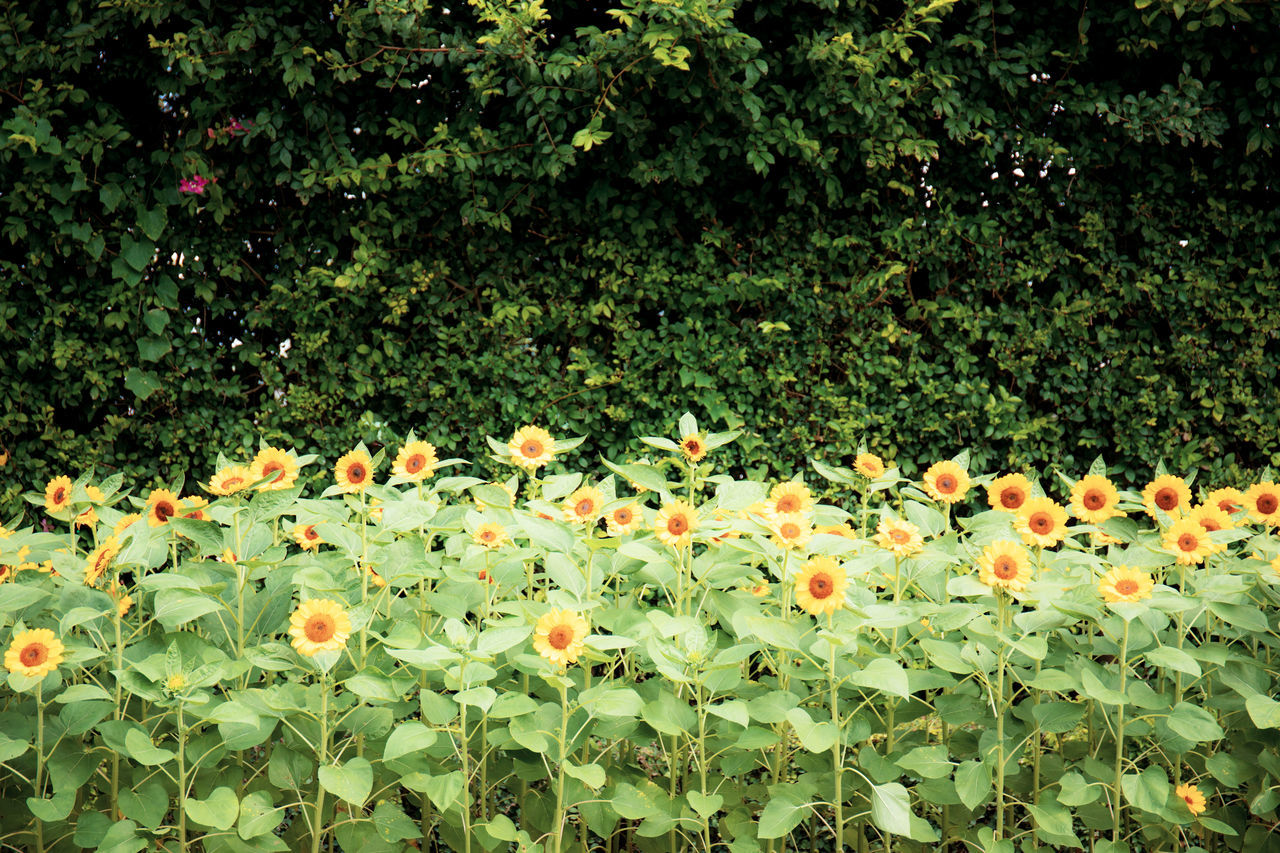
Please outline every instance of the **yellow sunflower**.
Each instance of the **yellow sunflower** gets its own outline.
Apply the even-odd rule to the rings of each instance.
[[[75,522],[76,526],[82,526],[93,528],[98,522],[98,517],[95,510],[95,507],[91,506],[83,511],[76,517]],[[104,493],[97,486],[89,485],[85,487],[88,498],[96,504],[100,504],[104,499]]]
[[[345,494],[359,493],[365,491],[372,481],[373,477],[372,464],[369,456],[364,450],[353,450],[340,458],[335,465],[334,474],[336,482],[341,492]]]
[[[548,432],[540,428],[532,426],[525,426],[517,430],[507,445],[511,455],[511,462],[531,473],[535,473],[537,469],[552,461],[554,454],[554,441]]]
[[[795,591],[796,603],[803,610],[813,615],[830,614],[841,608],[845,602],[845,595],[848,583],[845,571],[831,557],[817,557],[805,563],[795,580],[796,587]]]
[[[131,595],[126,594],[117,582],[113,581],[108,590],[109,593],[116,602],[118,617],[122,619],[126,616],[134,603]]]
[[[1252,518],[1257,521],[1270,526],[1280,526],[1280,489],[1275,482],[1265,481],[1253,485],[1243,495],[1242,504]]]
[[[298,524],[293,527],[292,534],[298,544],[303,550],[316,551],[324,541],[320,535],[316,531],[314,525],[308,525]]]
[[[634,532],[640,528],[643,520],[638,506],[633,503],[614,510],[606,515],[607,527],[608,536],[618,536]]]
[[[1197,564],[1203,562],[1206,556],[1214,552],[1214,546],[1210,540],[1208,531],[1195,519],[1189,517],[1175,521],[1165,532],[1163,540],[1164,547],[1175,555],[1178,563],[1184,565]]]
[[[1207,505],[1213,505],[1231,515],[1244,511],[1243,500],[1244,496],[1242,492],[1232,487],[1224,487],[1210,492],[1203,501]]]
[[[1052,547],[1065,538],[1068,517],[1065,509],[1048,497],[1034,497],[1027,500],[1015,519],[1015,527],[1023,536],[1024,543],[1041,547]]]
[[[681,451],[687,460],[694,462],[699,462],[707,455],[707,449],[705,439],[701,433],[682,436],[679,445]]]
[[[594,524],[599,518],[604,500],[604,496],[598,488],[587,486],[578,489],[568,496],[562,505],[564,521],[572,523]]]
[[[1006,540],[995,542],[987,546],[978,560],[979,572],[979,581],[994,588],[1006,589],[1012,592],[1023,592],[1030,580],[1032,572],[1027,551],[1018,543]]]
[[[94,586],[121,550],[121,546],[116,536],[110,536],[89,555],[86,561],[84,573],[84,584]]]
[[[50,629],[33,629],[24,631],[14,636],[5,654],[4,663],[9,672],[33,678],[42,678],[55,670],[64,660],[65,647]]]
[[[1151,518],[1156,519],[1157,509],[1174,518],[1190,509],[1192,499],[1191,490],[1182,478],[1168,474],[1159,476],[1143,489],[1142,498],[1146,511]]]
[[[924,474],[924,490],[933,500],[953,504],[963,500],[969,488],[970,478],[964,468],[952,461],[941,461],[932,465]]]
[[[206,490],[217,496],[227,496],[247,488],[253,481],[253,475],[248,467],[239,465],[223,467],[212,476]]]
[[[393,474],[404,479],[415,482],[419,482],[432,476],[436,464],[438,460],[435,447],[430,443],[423,441],[413,441],[401,448],[393,464]]]
[[[691,544],[693,532],[700,526],[697,512],[690,504],[682,500],[677,500],[669,504],[664,504],[656,515],[653,528],[659,540],[665,544],[679,548]]]
[[[202,508],[208,505],[208,501],[202,497],[198,496],[189,496],[181,500],[178,514],[182,517],[197,520],[208,520]]]
[[[153,527],[157,527],[166,523],[168,519],[177,514],[181,503],[178,496],[168,489],[158,489],[151,492],[146,499],[147,517],[148,524]]]
[[[298,476],[299,468],[295,459],[282,449],[267,447],[257,453],[250,466],[250,481],[255,482],[269,477],[272,478],[258,488],[261,490],[283,490],[293,486]]]
[[[473,542],[486,548],[493,549],[501,547],[509,541],[509,537],[504,527],[498,523],[486,522],[476,528],[472,536]]]
[[[1098,475],[1087,475],[1076,482],[1072,487],[1069,504],[1071,512],[1085,524],[1100,524],[1111,518],[1126,515],[1117,506],[1119,499],[1118,493],[1114,485],[1108,478]]]
[[[1197,786],[1183,783],[1175,788],[1175,794],[1184,801],[1192,815],[1195,816],[1205,811],[1207,803],[1205,796],[1200,792]]]
[[[289,634],[295,649],[304,656],[311,657],[322,651],[341,651],[353,629],[347,613],[339,602],[328,599],[312,599],[300,604],[290,617]]]
[[[799,513],[781,513],[773,515],[770,521],[770,527],[773,533],[771,540],[779,547],[785,549],[803,548],[809,541],[813,532],[812,527],[807,517]]]
[[[45,508],[49,513],[58,512],[67,508],[70,504],[73,484],[69,476],[59,476],[50,480],[46,487],[45,494]]]
[[[854,466],[857,471],[864,476],[870,479],[876,479],[884,474],[886,470],[886,466],[883,460],[879,456],[869,453],[860,453],[855,457]]]
[[[540,618],[536,624],[533,642],[535,648],[541,656],[550,662],[562,668],[577,662],[585,647],[583,642],[589,630],[588,622],[577,612],[566,610],[551,610]]]
[[[814,531],[815,534],[824,534],[837,536],[848,539],[856,539],[856,533],[849,522],[844,522],[834,525],[828,525],[817,527]]]
[[[1235,523],[1229,513],[1215,504],[1206,503],[1192,509],[1187,517],[1195,521],[1208,533],[1220,530],[1228,530],[1235,527]],[[1225,550],[1226,546],[1222,544],[1209,543],[1213,553]]]
[[[134,523],[142,519],[142,515],[138,513],[130,513],[121,517],[116,523],[112,532],[112,536],[119,536]]]
[[[874,538],[875,543],[880,547],[891,552],[896,556],[903,557],[910,556],[922,550],[924,546],[923,539],[917,526],[908,521],[891,518],[883,518],[877,526],[877,533]]]
[[[1030,496],[1031,492],[1031,484],[1027,477],[1020,473],[1012,473],[1000,477],[993,481],[987,488],[987,497],[989,505],[996,510],[1013,513],[1018,511]]]
[[[1124,566],[1117,566],[1099,581],[1098,588],[1099,593],[1107,603],[1128,602],[1138,602],[1151,596],[1154,584],[1152,577],[1146,572]]]
[[[812,510],[814,503],[810,491],[803,483],[793,481],[775,485],[771,490],[769,495],[768,504],[774,514],[805,513]]]

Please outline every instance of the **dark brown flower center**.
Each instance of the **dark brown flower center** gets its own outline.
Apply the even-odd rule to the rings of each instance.
[[[349,481],[354,484],[358,484],[363,482],[367,475],[367,469],[360,463],[353,463],[348,467],[347,477]]]
[[[1257,498],[1256,506],[1260,514],[1269,515],[1275,512],[1280,504],[1280,497],[1271,493],[1264,493]]]
[[[61,504],[64,500],[66,496],[66,489],[60,486],[54,493],[53,498],[55,504]]]
[[[49,656],[47,647],[42,643],[36,643],[29,644],[21,650],[19,657],[23,665],[30,667],[37,666],[46,662]]]
[[[1000,556],[993,562],[992,571],[994,575],[1002,580],[1010,580],[1016,577],[1018,573],[1018,569],[1016,561],[1012,558],[1008,556]]]
[[[324,614],[317,614],[310,617],[305,624],[305,633],[308,639],[313,642],[325,642],[331,639],[335,633],[335,625],[331,618]]]
[[[569,625],[559,624],[552,628],[548,634],[548,641],[549,645],[558,650],[564,650],[570,645],[573,639],[573,630]]]
[[[936,485],[937,490],[944,494],[948,494],[956,490],[957,486],[957,481],[952,475],[944,474],[937,478]]]
[[[1036,512],[1030,518],[1028,524],[1029,528],[1035,533],[1039,535],[1045,535],[1052,531],[1055,525],[1052,517],[1048,513],[1040,512]]]
[[[831,577],[824,573],[820,573],[814,575],[810,580],[808,585],[809,591],[813,598],[821,600],[830,597],[835,589]]]
[[[1178,495],[1176,490],[1168,486],[1157,491],[1154,497],[1154,503],[1158,507],[1166,512],[1170,511],[1178,506]]]
[[[319,538],[318,534],[315,529],[314,525],[309,525],[304,530],[304,537],[309,540],[315,540]]]
[[[541,443],[533,440],[527,440],[521,447],[521,453],[527,458],[538,458],[543,452],[543,447]]]
[[[276,474],[271,480],[272,483],[279,482],[285,477],[286,471],[284,465],[277,461],[265,463],[263,470],[264,477]]]
[[[1015,486],[1004,488],[1000,494],[999,500],[1003,508],[1008,509],[1019,509],[1025,501],[1026,496],[1023,490]]]
[[[780,513],[786,513],[799,511],[800,505],[799,498],[793,495],[786,495],[778,499],[776,506],[776,511]]]
[[[223,482],[222,486],[224,490],[240,485],[244,483],[244,478],[237,476],[229,477],[225,480]]]
[[[176,513],[176,508],[173,504],[166,501],[160,501],[155,506],[154,513],[155,517],[161,521],[165,521]]]
[[[633,516],[632,511],[628,508],[620,508],[614,512],[613,517],[616,524],[620,526],[625,526],[631,523]]]
[[[426,463],[425,455],[420,454],[414,454],[405,462],[405,468],[408,473],[417,473],[425,467]]]
[[[1233,514],[1241,510],[1241,506],[1235,501],[1229,498],[1224,498],[1218,502],[1218,508],[1229,514]]]
[[[480,538],[486,542],[493,541],[496,537],[496,532],[491,529],[485,529],[480,534]]]
[[[702,446],[699,440],[695,439],[686,439],[684,443],[684,450],[690,455],[696,456],[701,452]]]
[[[575,507],[575,512],[580,516],[584,517],[590,515],[594,509],[594,501],[589,498],[584,498],[577,503]]]
[[[1132,579],[1124,578],[1116,582],[1114,586],[1117,593],[1122,596],[1129,596],[1135,594],[1139,588],[1138,582]]]
[[[1092,489],[1086,492],[1082,500],[1083,505],[1089,510],[1096,511],[1101,509],[1106,506],[1107,502],[1106,497],[1100,490]]]
[[[889,536],[892,541],[897,544],[904,544],[908,542],[910,538],[910,534],[905,530],[898,528],[894,528],[889,531]]]
[[[785,539],[793,539],[799,536],[801,531],[799,525],[792,522],[782,524],[779,530],[780,535]]]
[[[1195,551],[1199,544],[1199,538],[1190,533],[1183,533],[1177,541],[1178,547],[1185,552],[1190,552]]]
[[[1203,517],[1198,521],[1204,530],[1211,532],[1223,529],[1215,520],[1207,517]]]
[[[674,515],[668,519],[666,527],[670,534],[678,536],[687,531],[689,526],[688,521],[683,515]]]

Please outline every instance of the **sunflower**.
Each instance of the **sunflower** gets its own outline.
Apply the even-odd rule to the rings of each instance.
[[[84,573],[84,583],[91,586],[96,584],[106,570],[121,550],[121,546],[116,536],[110,536],[89,555],[86,561]]]
[[[393,464],[393,474],[403,479],[414,482],[419,482],[428,478],[434,473],[434,467],[438,460],[435,447],[430,443],[423,441],[413,441],[401,448]]]
[[[1164,547],[1175,555],[1178,563],[1184,565],[1199,564],[1216,549],[1210,540],[1208,531],[1193,517],[1176,520],[1165,532],[1163,542]]]
[[[1110,545],[1121,545],[1123,540],[1101,531],[1095,531],[1090,534],[1092,544],[1098,547],[1104,547]]]
[[[4,663],[9,672],[19,674],[31,678],[42,678],[55,670],[64,660],[65,647],[50,629],[33,629],[24,631],[14,636],[5,654]]]
[[[1233,515],[1243,510],[1243,493],[1233,487],[1225,487],[1210,492],[1204,500],[1204,504],[1217,506],[1229,515]]]
[[[352,626],[346,611],[339,602],[328,599],[312,599],[300,604],[290,617],[289,634],[295,649],[304,656],[311,657],[322,651],[341,651],[352,631]]]
[[[197,520],[208,520],[202,508],[207,506],[208,502],[205,498],[198,496],[190,496],[182,499],[180,503],[179,514],[182,517]]]
[[[766,582],[762,582],[751,586],[745,587],[744,590],[750,593],[753,597],[762,598],[768,595],[771,590],[770,584]]]
[[[1124,566],[1117,566],[1100,580],[1098,586],[1099,593],[1107,603],[1128,602],[1137,602],[1151,597],[1154,581],[1148,573]]]
[[[1004,589],[1014,592],[1023,592],[1032,575],[1029,556],[1024,548],[1016,542],[1005,540],[995,542],[987,546],[978,560],[979,572],[979,580],[990,587]]]
[[[388,584],[385,578],[384,578],[371,567],[366,567],[366,571],[369,577],[370,583],[376,588],[380,589],[385,588]]]
[[[697,463],[702,460],[707,454],[707,448],[705,438],[701,433],[695,433],[682,436],[678,444],[681,452],[688,461]]]
[[[883,475],[886,470],[886,465],[880,457],[874,454],[868,453],[860,453],[855,457],[854,466],[857,472],[870,479],[875,479]]]
[[[291,487],[297,479],[299,468],[296,460],[285,451],[274,447],[266,447],[257,453],[250,466],[250,478],[253,483],[266,478],[272,479],[257,488],[261,490],[282,490]]]
[[[1117,506],[1119,498],[1115,486],[1108,478],[1098,475],[1087,475],[1076,482],[1072,487],[1069,504],[1071,512],[1085,524],[1100,524],[1111,518],[1126,515]]]
[[[952,461],[941,461],[932,465],[924,474],[924,490],[933,500],[953,504],[963,500],[969,488],[970,479],[964,468]]]
[[[1192,498],[1190,488],[1182,478],[1166,474],[1159,476],[1143,489],[1142,498],[1146,511],[1151,518],[1156,519],[1157,509],[1172,517],[1179,515],[1190,508]]]
[[[253,475],[248,467],[237,465],[222,468],[212,476],[206,490],[217,496],[227,496],[240,491],[249,486],[253,481]]]
[[[1034,497],[1027,500],[1015,519],[1015,527],[1023,536],[1024,543],[1041,547],[1052,547],[1065,538],[1068,517],[1065,509],[1048,497]]]
[[[1183,783],[1175,788],[1175,794],[1184,801],[1191,814],[1195,816],[1205,811],[1207,802],[1205,797],[1199,790],[1197,786]]]
[[[923,539],[917,526],[907,521],[893,518],[884,518],[878,525],[874,540],[878,546],[891,552],[896,556],[903,557],[912,555],[922,550],[924,546]]]
[[[639,529],[643,520],[637,505],[633,503],[614,510],[606,515],[607,526],[607,532],[609,536],[618,536],[633,532]]]
[[[856,533],[849,522],[843,522],[839,524],[817,527],[814,531],[815,534],[821,534],[832,535],[848,539],[856,539]]]
[[[78,514],[74,522],[76,526],[82,526],[93,528],[99,521],[94,505]],[[87,485],[85,490],[89,500],[96,504],[100,504],[104,499],[104,494],[97,486]]]
[[[799,513],[780,513],[773,516],[770,522],[770,527],[773,533],[771,539],[776,546],[785,549],[801,548],[806,545],[812,536],[813,530],[807,518]]]
[[[117,582],[113,581],[108,591],[117,604],[117,613],[119,618],[122,619],[126,616],[134,603],[131,595],[125,594],[123,590]]]
[[[1243,495],[1242,504],[1252,518],[1264,524],[1274,526],[1280,526],[1280,489],[1275,482],[1265,481],[1251,486]]]
[[[493,549],[501,547],[509,541],[509,537],[504,527],[496,522],[487,522],[479,525],[475,530],[472,536],[473,542],[486,548]]]
[[[48,512],[53,513],[67,508],[71,502],[72,482],[68,476],[59,476],[50,480],[46,487],[45,494],[45,507]]]
[[[113,528],[112,535],[118,537],[133,524],[142,519],[142,515],[138,513],[130,513],[121,517],[116,523]]]
[[[599,518],[604,500],[604,496],[598,488],[588,486],[580,488],[567,497],[562,506],[564,521],[571,523],[594,524]]]
[[[1011,513],[1019,510],[1031,494],[1031,484],[1027,477],[1020,473],[1013,473],[999,477],[990,484],[987,489],[987,496],[988,502],[992,509]]]
[[[334,472],[336,482],[340,492],[347,494],[363,492],[372,481],[372,467],[369,455],[364,450],[354,450],[341,457],[335,465]]]
[[[554,455],[554,441],[548,432],[540,428],[532,426],[525,426],[517,430],[508,444],[512,463],[532,474],[551,461]]]
[[[677,500],[661,507],[654,520],[654,529],[658,539],[665,544],[679,548],[691,544],[693,532],[700,526],[697,512],[690,504],[682,500]]]
[[[1192,509],[1188,515],[1188,518],[1195,521],[1208,533],[1220,530],[1228,530],[1235,527],[1235,523],[1227,512],[1215,504],[1206,503]],[[1226,546],[1222,544],[1211,543],[1210,546],[1213,553],[1225,550]]]
[[[541,656],[550,662],[562,668],[576,662],[584,649],[584,640],[589,630],[588,622],[577,612],[566,610],[551,610],[540,618],[536,624],[533,642],[535,648]]]
[[[298,524],[293,527],[292,534],[298,544],[303,550],[314,551],[318,550],[319,546],[326,542],[322,538],[316,531],[314,525],[308,525]]]
[[[831,557],[817,557],[805,563],[795,580],[796,587],[795,592],[797,605],[811,615],[832,614],[844,605],[846,588],[848,584],[845,571]]]
[[[804,513],[811,511],[813,507],[813,502],[810,491],[803,483],[793,481],[775,485],[770,492],[768,502],[774,514]]]
[[[181,503],[178,496],[168,489],[158,489],[151,492],[146,499],[148,526],[157,527],[166,523],[169,518],[177,514]]]

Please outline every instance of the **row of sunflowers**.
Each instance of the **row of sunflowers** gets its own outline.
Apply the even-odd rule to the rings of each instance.
[[[44,851],[600,851],[972,850],[1269,850],[1280,818],[1280,702],[1275,701],[1276,585],[1280,580],[1280,486],[1270,480],[1208,491],[1162,470],[1140,491],[1114,483],[1100,460],[1085,476],[975,475],[965,454],[929,465],[918,480],[860,446],[844,466],[812,461],[813,478],[763,484],[718,471],[715,453],[738,433],[706,433],[686,414],[675,438],[645,437],[647,458],[603,462],[596,474],[565,471],[559,459],[583,439],[559,440],[531,425],[487,446],[515,475],[503,482],[482,481],[411,434],[395,456],[360,446],[336,460],[330,485],[315,495],[302,477],[318,458],[264,445],[252,460],[219,459],[208,480],[133,494],[119,478],[57,477],[28,497],[35,515],[0,527],[0,633],[8,684],[0,690],[0,849]]]

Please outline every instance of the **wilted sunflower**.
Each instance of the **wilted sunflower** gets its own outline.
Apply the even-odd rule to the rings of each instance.
[[[86,561],[84,573],[84,584],[94,586],[121,550],[121,544],[115,536],[110,536],[91,552]]]
[[[1024,548],[1015,542],[1005,540],[995,542],[987,546],[978,560],[979,572],[979,580],[990,587],[1004,589],[1014,592],[1024,592],[1032,574],[1028,554]]]
[[[168,489],[158,489],[151,492],[146,499],[147,519],[149,526],[156,527],[165,524],[170,518],[178,513],[180,502],[178,495]]]
[[[679,448],[686,459],[692,462],[699,462],[706,456],[707,452],[705,437],[700,433],[686,435],[681,437],[679,444]]]
[[[272,478],[257,488],[261,490],[283,490],[293,486],[298,476],[299,467],[295,459],[282,449],[267,447],[257,453],[250,466],[250,480],[256,482],[265,478]]]
[[[247,488],[253,481],[253,475],[247,466],[234,465],[222,468],[212,476],[206,490],[217,496],[227,496]]]
[[[322,537],[316,532],[315,525],[308,525],[298,524],[293,527],[292,533],[296,541],[303,550],[316,551],[324,541]]]
[[[1201,793],[1196,785],[1186,783],[1178,785],[1175,789],[1175,794],[1184,801],[1188,809],[1194,817],[1198,815],[1206,810],[1207,802],[1205,796]]]
[[[535,627],[533,642],[535,648],[541,656],[550,662],[562,668],[577,662],[585,647],[583,642],[589,630],[588,622],[577,612],[566,610],[551,610],[539,619]]]
[[[925,491],[933,500],[953,504],[963,500],[969,488],[970,480],[968,473],[957,463],[948,460],[935,463],[926,471],[923,478]]]
[[[1036,497],[1027,499],[1015,520],[1015,528],[1023,535],[1023,539],[1027,544],[1042,547],[1052,547],[1065,538],[1068,517],[1065,509],[1048,497]]]
[[[1275,482],[1265,481],[1252,485],[1243,495],[1242,504],[1252,518],[1257,521],[1270,526],[1280,526],[1280,489]]]
[[[420,482],[432,476],[437,461],[436,450],[432,444],[424,441],[413,441],[401,448],[393,464],[393,474],[404,479],[415,482]]]
[[[635,503],[615,509],[606,515],[608,536],[618,536],[634,532],[639,529],[643,521],[639,508]]]
[[[923,539],[917,526],[908,521],[892,518],[884,518],[879,522],[874,540],[877,545],[899,557],[910,556],[922,550],[924,546]]]
[[[49,513],[57,512],[67,508],[70,504],[73,484],[69,476],[59,476],[50,480],[46,487],[45,494],[45,508]]]
[[[799,607],[812,615],[831,614],[843,607],[848,584],[845,572],[832,557],[816,557],[805,563],[795,580],[795,592],[796,602]]]
[[[50,629],[32,629],[15,634],[5,654],[4,663],[9,672],[32,678],[42,678],[55,670],[64,660],[65,647]]]
[[[783,549],[803,548],[809,541],[813,532],[812,527],[807,517],[799,513],[780,513],[772,516],[769,525],[773,533],[771,539],[774,544]]]
[[[495,549],[501,547],[509,541],[509,537],[504,527],[498,523],[486,522],[478,526],[471,537],[474,543],[489,549]]]
[[[659,540],[667,545],[679,548],[691,544],[693,532],[700,526],[697,512],[690,504],[682,500],[676,500],[669,504],[664,504],[656,515],[653,528]]]
[[[870,479],[876,479],[884,474],[886,470],[886,466],[882,459],[877,455],[869,453],[860,453],[855,457],[854,466],[857,471],[864,476]]]
[[[1181,477],[1166,474],[1157,477],[1143,489],[1142,498],[1146,511],[1151,518],[1156,519],[1157,509],[1174,518],[1190,509],[1192,498],[1190,488]]]
[[[369,456],[364,450],[353,450],[340,458],[335,465],[334,474],[336,483],[342,493],[347,494],[364,492],[373,480],[372,464]]]
[[[1244,511],[1243,500],[1244,494],[1237,489],[1230,487],[1224,487],[1210,492],[1204,500],[1204,504],[1216,506],[1231,516]]]
[[[811,511],[814,503],[810,491],[803,483],[792,481],[775,485],[770,492],[768,502],[773,514],[803,513]]]
[[[1031,484],[1027,477],[1020,473],[1012,473],[1000,477],[993,481],[987,488],[987,497],[989,505],[996,510],[1007,512],[1017,512],[1031,495]]]
[[[1130,602],[1138,602],[1151,596],[1154,584],[1152,577],[1143,571],[1124,566],[1117,566],[1100,580],[1098,586],[1099,593],[1107,603]]]
[[[517,430],[508,444],[512,463],[532,474],[552,460],[554,455],[554,441],[547,431],[535,426],[524,426]]]
[[[1165,532],[1163,539],[1164,547],[1174,554],[1179,564],[1187,565],[1200,563],[1215,550],[1207,531],[1197,520],[1188,517],[1175,521]]]
[[[1108,478],[1098,475],[1086,475],[1074,484],[1071,491],[1069,506],[1073,514],[1085,524],[1100,524],[1111,518],[1126,515],[1117,506],[1119,499],[1118,493],[1114,485]]]
[[[598,520],[604,500],[604,496],[598,488],[587,486],[578,489],[568,496],[562,505],[563,517],[566,522],[573,523],[593,524]]]
[[[348,614],[339,602],[328,599],[312,599],[300,604],[290,617],[289,634],[295,649],[304,656],[311,657],[322,651],[341,651],[353,630]]]

